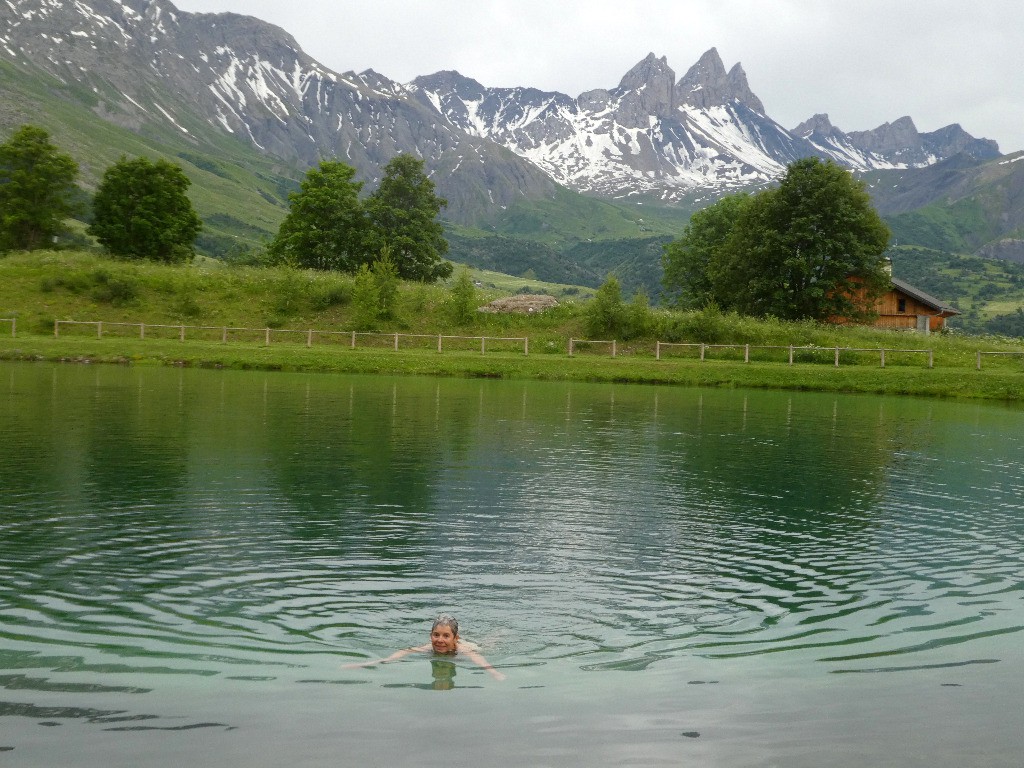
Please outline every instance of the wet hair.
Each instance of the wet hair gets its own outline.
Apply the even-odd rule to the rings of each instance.
[[[449,614],[442,613],[436,617],[432,625],[432,631],[440,626],[448,626],[452,631],[453,635],[458,635],[459,627],[457,619],[453,616]]]

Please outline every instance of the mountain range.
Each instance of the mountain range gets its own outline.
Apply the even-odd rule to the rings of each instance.
[[[614,255],[590,265],[565,262],[567,250],[597,240],[651,239],[679,234],[690,211],[727,192],[771,184],[792,160],[811,155],[828,158],[865,175],[882,213],[893,218],[901,235],[921,231],[920,211],[933,226],[921,236],[927,245],[1024,261],[1024,163],[1006,163],[994,141],[972,137],[956,124],[921,134],[908,116],[869,131],[843,132],[820,113],[790,130],[775,122],[750,88],[740,63],[728,68],[712,47],[679,79],[664,59],[650,54],[624,75],[617,86],[572,96],[529,88],[489,88],[457,72],[438,72],[401,84],[373,71],[335,73],[306,55],[288,32],[255,18],[234,14],[193,14],[180,11],[167,0],[5,0],[0,5],[0,126],[6,133],[17,124],[48,116],[53,131],[104,157],[116,151],[156,150],[188,163],[187,171],[210,191],[196,204],[213,233],[209,250],[223,250],[225,240],[273,231],[303,170],[324,158],[338,158],[356,167],[371,189],[388,159],[400,151],[422,156],[448,206],[444,214],[460,238],[456,254],[479,252],[483,236],[527,238],[540,250],[528,270],[562,258],[565,277],[615,268]],[[981,210],[982,225],[967,233],[958,222],[957,205],[979,199],[978,184],[1003,189],[1001,211]],[[230,198],[240,193],[253,198],[245,215]],[[83,162],[86,183],[93,183],[102,168]]]

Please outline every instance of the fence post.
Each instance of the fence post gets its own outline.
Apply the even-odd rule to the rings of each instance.
[[[144,339],[145,337],[145,323],[140,323],[140,339]]]
[[[481,355],[485,354],[486,350],[486,337],[481,337]]]
[[[442,352],[442,335],[438,334],[437,347],[437,352],[440,353]]]
[[[15,317],[13,318],[12,319],[12,337],[16,337],[16,317]]]
[[[59,320],[55,319],[54,322],[54,337],[57,338],[59,337]]]
[[[981,350],[977,351],[977,360],[976,364],[977,370],[981,371],[981,357],[982,359]]]
[[[929,369],[933,368],[934,355],[934,351],[933,350],[929,350],[928,361],[928,365]]]
[[[612,355],[611,355],[614,359],[616,356],[616,340],[612,339]]]
[[[398,352],[399,346],[399,334],[396,332],[394,335],[394,350]]]
[[[839,368],[839,361],[840,351],[839,347],[835,347],[835,354],[834,363],[835,367]]]
[[[573,356],[574,348],[574,339],[570,337],[569,341],[568,356],[571,357]]]
[[[98,321],[100,322],[97,322],[97,338],[102,338],[102,325],[103,325],[102,321]]]
[[[309,329],[307,333],[307,348],[311,348],[312,345],[313,331],[312,329]]]
[[[883,368],[885,367],[885,350],[884,348],[880,350],[880,367]]]
[[[700,360],[702,363],[705,359],[705,353],[706,345],[703,343],[701,343],[700,348]]]
[[[528,356],[529,352],[529,341],[528,337],[524,337],[524,356]]]
[[[185,326],[181,324],[179,334],[179,340],[183,342],[184,342],[185,338]]]
[[[792,366],[794,361],[794,350],[793,345],[789,345],[789,365]]]
[[[745,353],[744,362],[748,364],[750,360],[749,355],[750,351],[750,347],[749,343],[745,345]]]
[[[661,343],[660,341],[656,341],[656,360],[660,360],[660,349]]]
[[[355,349],[356,345],[356,331],[352,331],[351,334],[351,343],[350,348]]]
[[[271,341],[270,336],[270,329],[269,327],[265,329],[265,345],[269,347]]]

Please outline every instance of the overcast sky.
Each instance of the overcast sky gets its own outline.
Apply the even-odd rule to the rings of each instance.
[[[740,61],[768,115],[789,129],[816,113],[825,113],[843,131],[868,130],[908,114],[923,133],[957,122],[972,135],[996,140],[1004,154],[1024,149],[1024,4],[1019,0],[595,0],[245,0],[171,0],[182,10],[193,12],[231,11],[255,16],[286,29],[309,55],[336,72],[372,69],[400,83],[441,70],[455,70],[490,87],[525,86],[577,95],[590,89],[614,87],[632,66],[651,52],[665,57],[679,79],[711,46],[717,48],[727,68]]]

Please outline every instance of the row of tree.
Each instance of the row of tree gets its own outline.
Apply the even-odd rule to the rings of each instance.
[[[194,241],[203,224],[186,195],[190,182],[180,167],[164,160],[122,157],[105,171],[92,202],[92,222],[87,230],[111,253],[124,258],[147,258],[167,262],[184,261],[194,256]],[[37,249],[51,245],[65,230],[65,220],[83,213],[86,205],[76,184],[79,168],[73,158],[53,145],[45,129],[28,125],[16,131],[8,141],[0,145],[0,251]]]
[[[873,207],[863,184],[835,163],[808,157],[791,163],[779,186],[753,194],[738,194],[722,198],[717,203],[694,214],[681,237],[665,247],[663,285],[678,307],[701,308],[709,305],[746,315],[796,319],[863,318],[869,313],[873,298],[881,294],[889,285],[884,256],[891,235],[889,229]]]
[[[290,210],[268,250],[273,261],[306,268],[354,272],[384,256],[393,262],[399,277],[409,280],[431,281],[450,276],[453,266],[442,258],[449,248],[438,215],[448,201],[435,195],[435,186],[424,172],[424,161],[402,153],[387,163],[379,187],[363,201],[359,196],[364,183],[355,179],[356,169],[340,161],[325,161],[307,172],[298,192],[290,195]]]
[[[438,215],[447,202],[436,195],[434,185],[424,172],[424,162],[408,155],[398,155],[387,165],[378,188],[364,200],[359,197],[364,183],[355,180],[356,169],[338,161],[325,161],[308,172],[297,192],[290,195],[290,209],[268,249],[271,260],[298,267],[353,272],[384,259],[383,271],[394,270],[401,279],[431,281],[451,275],[452,265],[442,258],[449,248]],[[203,225],[186,195],[191,182],[179,166],[167,161],[123,157],[105,171],[93,199],[89,233],[114,256],[170,262],[188,261],[195,255],[194,242]],[[64,231],[66,220],[86,212],[85,197],[76,185],[79,169],[73,158],[53,145],[45,129],[28,125],[17,130],[8,141],[0,144],[0,251],[37,249],[50,246]]]

